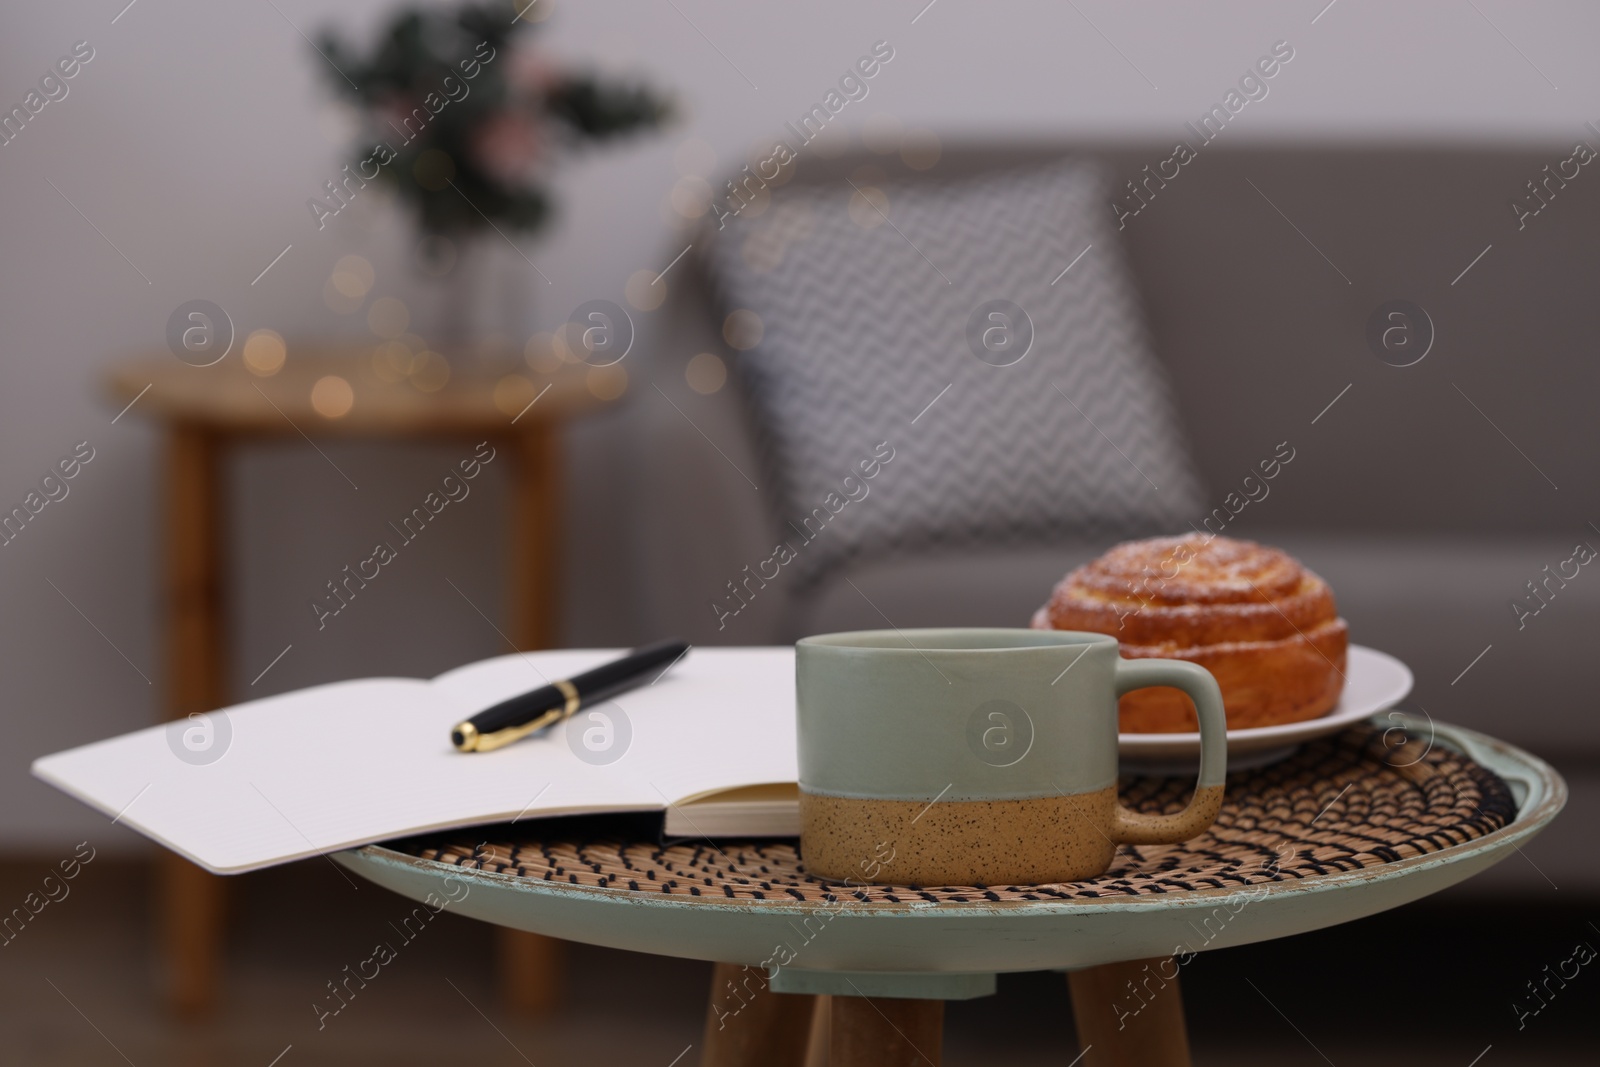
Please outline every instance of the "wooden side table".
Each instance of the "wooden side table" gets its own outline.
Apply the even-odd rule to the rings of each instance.
[[[1279,765],[1233,774],[1217,825],[1190,843],[1128,847],[1119,865],[1098,878],[1049,886],[929,887],[830,884],[807,874],[795,843],[772,839],[666,843],[628,831],[580,836],[532,819],[484,847],[475,833],[449,833],[336,853],[335,862],[414,901],[453,887],[455,912],[502,926],[559,933],[574,941],[716,962],[700,1053],[702,1067],[811,1067],[825,1035],[831,1067],[939,1067],[944,1002],[992,995],[1000,972],[1067,970],[1083,1067],[1190,1067],[1178,971],[1195,954],[1333,926],[1405,904],[1467,879],[1522,847],[1560,812],[1568,795],[1562,778],[1546,763],[1504,742],[1448,724],[1407,720],[1405,744],[1393,744],[1398,721],[1385,716],[1309,745]],[[1193,787],[1188,775],[1125,781],[1122,800],[1140,811],[1162,810]]]
[[[224,460],[231,447],[254,439],[319,438],[488,440],[511,459],[513,486],[509,569],[512,615],[507,633],[520,651],[548,647],[556,641],[559,596],[559,430],[563,422],[606,406],[588,386],[589,367],[570,363],[553,374],[535,375],[521,365],[471,363],[454,368],[446,383],[426,392],[381,361],[372,345],[291,345],[278,372],[264,376],[249,371],[237,351],[213,366],[195,368],[168,354],[132,361],[114,368],[107,384],[119,407],[163,424],[165,439],[162,547],[167,716],[176,719],[229,704]],[[224,882],[170,853],[162,852],[156,895],[161,948],[168,970],[167,994],[172,1007],[184,1014],[200,1014],[213,1007],[220,976]],[[559,985],[560,942],[543,935],[506,930],[501,941],[502,984],[511,1005],[529,1013],[550,1010]]]

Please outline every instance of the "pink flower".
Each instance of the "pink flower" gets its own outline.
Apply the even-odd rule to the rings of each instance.
[[[381,136],[386,138],[392,133],[402,139],[407,137],[405,122],[413,117],[413,109],[419,105],[418,101],[404,94],[389,93],[373,105],[372,112],[379,126]]]
[[[561,73],[533,50],[519,47],[512,55],[507,74],[507,83],[515,90],[542,95],[554,88],[561,80]]]
[[[514,111],[503,111],[493,115],[478,125],[471,135],[470,149],[477,165],[502,185],[513,185],[525,177],[542,153],[542,141],[535,120]]]

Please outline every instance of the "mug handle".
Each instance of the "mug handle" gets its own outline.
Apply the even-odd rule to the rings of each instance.
[[[1196,789],[1186,809],[1173,815],[1155,815],[1135,812],[1117,803],[1110,836],[1117,844],[1175,844],[1193,838],[1211,826],[1220,809],[1226,773],[1227,748],[1225,711],[1219,686],[1209,670],[1191,662],[1165,659],[1119,659],[1115,671],[1115,696],[1146,687],[1169,686],[1183,690],[1193,701],[1198,712],[1201,741],[1201,759]]]

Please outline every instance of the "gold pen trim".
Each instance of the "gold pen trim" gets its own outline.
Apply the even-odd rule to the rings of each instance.
[[[570,717],[581,705],[581,696],[569,680],[561,679],[550,684],[565,696],[565,705],[559,709],[552,709],[543,713],[526,723],[487,734],[482,734],[468,721],[461,722],[456,728],[462,739],[457,748],[462,751],[492,751]]]

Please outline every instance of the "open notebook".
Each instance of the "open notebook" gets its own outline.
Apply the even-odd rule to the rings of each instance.
[[[696,648],[655,682],[579,712],[569,723],[489,753],[459,753],[448,737],[455,723],[505,698],[581,671],[620,654],[619,650],[563,650],[509,655],[459,668],[429,681],[386,678],[340,682],[255,701],[211,713],[212,721],[152,727],[41,758],[32,765],[35,775],[217,874],[238,873],[372,842],[434,830],[555,815],[666,810],[669,836],[796,834],[798,830],[793,649],[785,648]],[[208,731],[190,739],[214,745],[197,755],[181,741],[184,729]]]

